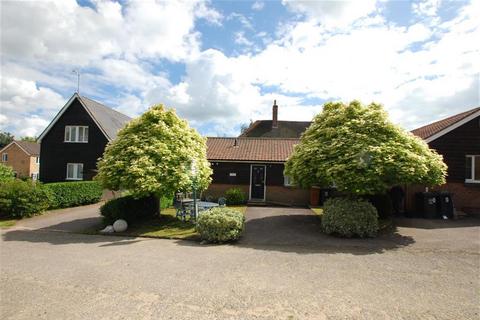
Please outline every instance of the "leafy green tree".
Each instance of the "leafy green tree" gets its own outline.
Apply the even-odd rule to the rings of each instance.
[[[36,142],[37,138],[38,137],[32,136],[23,136],[25,137],[21,137],[20,140],[23,141],[32,142]]]
[[[113,190],[129,190],[133,196],[138,198],[153,195],[158,196],[171,196],[178,190],[191,190],[194,180],[198,190],[206,189],[211,181],[210,175],[212,171],[206,157],[206,140],[194,129],[189,127],[186,121],[179,118],[173,109],[167,109],[162,105],[155,105],[141,116],[131,121],[126,127],[119,131],[116,139],[108,144],[102,159],[98,163],[99,172],[96,178],[106,188]],[[192,165],[196,168],[196,175],[192,175]]]
[[[0,132],[0,148],[2,148],[12,142],[14,138],[15,137],[8,132]]]
[[[14,180],[14,172],[11,167],[0,164],[0,182],[3,181],[7,181]]]
[[[424,141],[390,122],[386,113],[381,105],[373,103],[364,107],[359,101],[353,101],[347,105],[342,103],[326,103],[322,112],[315,117],[313,122],[302,136],[301,141],[295,148],[293,153],[286,163],[285,174],[291,177],[299,186],[308,187],[313,185],[326,186],[335,185],[338,190],[353,195],[370,195],[383,193],[392,186],[404,184],[417,184],[436,185],[445,183],[446,169],[442,156],[430,149]]]

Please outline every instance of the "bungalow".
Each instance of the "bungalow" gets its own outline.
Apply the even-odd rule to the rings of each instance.
[[[1,163],[12,168],[16,176],[20,178],[30,177],[33,181],[38,179],[39,168],[40,146],[38,143],[25,141],[17,141],[15,140],[0,150],[1,159]]]
[[[90,180],[95,176],[97,159],[102,156],[107,143],[115,138],[118,131],[130,121],[129,117],[88,98],[80,96],[76,92],[68,101],[38,138],[40,145],[40,181],[45,182],[53,182],[77,180]]]
[[[430,191],[447,191],[453,193],[453,201],[456,209],[467,213],[480,213],[480,107],[470,110],[418,128],[412,131],[412,133],[425,140],[431,148],[436,150],[439,154],[443,155],[444,160],[448,167],[447,183],[441,186],[435,187]],[[425,186],[412,186],[407,188],[406,205],[407,210],[413,210],[414,204],[414,193],[425,190]]]
[[[246,194],[250,202],[265,203],[275,203],[289,205],[306,205],[309,201],[310,193],[309,189],[301,189],[293,186],[290,178],[283,175],[285,161],[293,151],[294,145],[299,143],[299,138],[311,122],[278,121],[278,107],[275,100],[272,109],[272,120],[257,120],[237,138],[229,138],[209,137],[207,141],[207,157],[211,164],[213,170],[212,183],[205,194],[215,197],[223,196],[226,190],[234,187],[239,188]]]

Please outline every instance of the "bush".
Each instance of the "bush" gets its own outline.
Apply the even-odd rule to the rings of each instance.
[[[236,205],[245,203],[246,201],[245,193],[239,188],[230,188],[232,189],[228,189],[225,193],[226,200],[228,205]]]
[[[240,237],[244,229],[245,219],[243,214],[236,210],[223,207],[217,207],[208,210],[201,213],[196,224],[196,229],[199,233],[202,239],[211,242],[217,242],[219,243],[236,240]]]
[[[13,180],[11,181],[5,181],[0,183],[0,216],[8,216],[18,218],[29,217],[33,215],[38,214],[49,208],[52,198],[51,192],[42,185],[42,184],[29,181],[27,182],[19,180]]]
[[[67,182],[51,183],[45,184],[45,187],[51,191],[53,195],[53,200],[51,208],[62,208],[71,207],[89,204],[98,202],[101,198],[103,190],[99,183],[95,181],[79,181],[77,182]]]
[[[111,224],[119,219],[124,219],[130,224],[139,220],[152,217],[156,215],[158,210],[158,199],[152,196],[136,199],[131,195],[113,199],[104,204],[100,209],[101,214],[104,218],[104,223]]]
[[[14,180],[15,177],[14,172],[11,167],[0,164],[0,182]]]
[[[378,216],[377,211],[372,204],[365,200],[350,198],[333,198],[327,200],[324,205],[322,219],[322,227],[325,233],[329,234],[333,234],[345,237],[351,237],[355,236],[362,237],[375,237],[378,231]]]
[[[160,203],[160,207],[161,209],[165,209],[173,206],[173,197],[163,196],[165,197],[161,197]]]

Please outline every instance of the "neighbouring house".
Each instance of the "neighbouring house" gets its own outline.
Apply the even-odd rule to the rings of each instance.
[[[95,176],[97,160],[102,156],[108,142],[114,140],[118,131],[126,125],[131,119],[127,116],[86,97],[79,96],[76,92],[68,101],[38,138],[40,145],[40,174],[39,179],[43,182],[51,182],[85,180],[90,180]]]
[[[444,119],[413,130],[412,133],[425,140],[431,148],[435,150],[444,157],[444,161],[448,167],[447,184],[430,189],[452,192],[455,209],[468,213],[480,213],[480,107]],[[425,186],[412,186],[407,188],[406,206],[408,210],[414,210],[414,193],[425,190]]]
[[[275,99],[272,108],[272,120],[258,120],[252,123],[239,137],[253,137],[276,138],[300,138],[301,134],[310,126],[311,122],[287,121],[278,121],[278,106]]]
[[[34,180],[38,179],[39,172],[40,150],[40,146],[38,143],[25,141],[17,141],[15,140],[0,150],[1,163],[12,168],[16,176],[20,178],[24,178],[28,177]]]
[[[232,138],[208,137],[207,142],[207,156],[213,170],[212,182],[205,194],[215,197],[224,196],[226,190],[236,187],[242,189],[250,202],[264,202],[291,205],[306,205],[309,201],[310,193],[308,189],[301,189],[292,185],[291,179],[283,175],[285,161],[292,154],[294,145],[299,143],[299,138],[311,122],[278,121],[278,107],[275,101],[272,110],[272,120],[262,120],[256,121],[238,137]]]

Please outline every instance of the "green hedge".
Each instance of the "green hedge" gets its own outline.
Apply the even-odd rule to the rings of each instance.
[[[126,220],[130,224],[138,220],[139,220],[155,216],[158,210],[158,200],[154,196],[136,199],[131,195],[128,195],[120,198],[113,199],[104,204],[100,209],[101,214],[104,218],[104,222],[107,224],[113,224],[116,220],[121,219]]]
[[[16,179],[16,180],[0,182],[0,216],[7,216],[17,218],[29,217],[40,213],[48,208],[53,197],[49,189],[45,188],[41,183],[29,181],[24,181]]]
[[[74,182],[62,182],[45,184],[45,186],[53,195],[53,199],[50,208],[62,208],[71,207],[95,203],[100,201],[103,191],[101,185],[95,181],[78,181]]]
[[[345,237],[351,237],[355,236],[362,237],[375,237],[379,228],[377,211],[372,204],[365,200],[350,198],[333,198],[326,201],[323,208],[322,223],[322,227],[325,233],[337,235]]]
[[[235,205],[244,204],[246,201],[246,197],[244,192],[239,188],[229,188],[225,193],[226,200],[228,205]]]
[[[236,210],[224,207],[216,207],[203,212],[199,215],[196,226],[196,229],[199,233],[202,239],[211,242],[217,242],[219,243],[236,240],[240,237],[244,229],[245,223],[245,219],[243,214]]]

